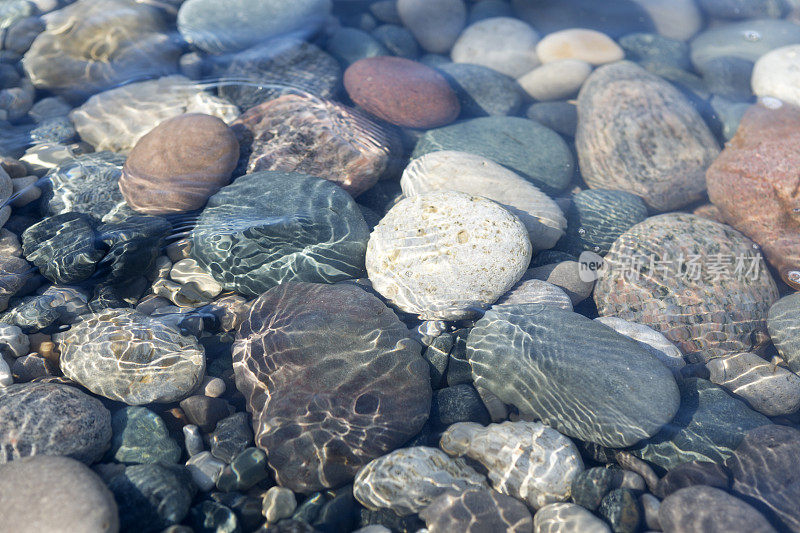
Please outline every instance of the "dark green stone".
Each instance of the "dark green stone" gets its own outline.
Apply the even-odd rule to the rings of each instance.
[[[132,464],[159,463],[178,463],[181,455],[181,450],[178,444],[170,437],[165,423],[157,414],[143,407],[131,406],[119,410],[114,413],[111,418],[113,435],[109,456],[118,462]]]

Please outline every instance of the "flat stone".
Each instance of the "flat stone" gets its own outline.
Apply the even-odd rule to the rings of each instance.
[[[191,257],[227,290],[233,290],[248,296],[255,296],[280,283],[291,281],[321,282],[330,283],[360,276],[364,268],[364,259],[369,233],[366,223],[352,198],[340,188],[329,181],[294,172],[264,171],[240,177],[209,199],[191,235]]]
[[[96,394],[132,405],[139,405],[154,402],[171,402],[186,398],[199,384],[205,371],[205,355],[195,338],[181,335],[178,330],[131,309],[108,309],[101,312],[85,315],[68,330],[52,336],[61,351],[60,364],[65,375],[81,384]]]
[[[548,194],[560,191],[567,187],[572,178],[574,170],[574,161],[567,145],[558,134],[534,121],[517,117],[503,117],[496,116],[478,118],[431,130],[424,133],[417,143],[411,156],[412,160],[434,151],[450,150],[465,152],[487,158],[519,174]]]
[[[36,456],[20,459],[0,466],[0,513],[3,517],[3,527],[11,531],[57,531],[109,533],[116,533],[119,529],[117,506],[113,496],[99,476],[82,463],[66,457]]]
[[[767,259],[778,271],[784,281],[797,288],[800,277],[800,209],[799,178],[789,170],[799,160],[795,148],[798,135],[797,128],[800,123],[800,108],[778,103],[769,107],[761,105],[751,106],[742,118],[734,136],[707,171],[708,196],[727,222],[761,246]]]
[[[660,333],[647,326],[627,321],[617,317],[599,317],[595,320],[634,340],[658,359],[678,377],[681,369],[687,365],[679,349]]]
[[[452,190],[487,198],[498,203],[518,217],[527,229],[534,252],[553,247],[562,236],[567,222],[557,204],[526,179],[485,157],[464,152],[450,151],[438,151],[428,153],[411,161],[405,169],[400,182],[404,195],[409,197],[433,191]]]
[[[237,388],[246,396],[256,432],[256,444],[267,452],[270,464],[280,485],[305,493],[340,485],[351,480],[362,466],[403,444],[420,430],[430,411],[429,371],[417,343],[408,337],[408,330],[379,299],[352,285],[334,285],[285,283],[261,295],[253,304],[248,318],[239,329],[233,351]]]
[[[770,423],[769,419],[748,407],[743,401],[733,398],[723,389],[706,380],[697,378],[689,378],[678,382],[681,393],[681,405],[673,420],[650,439],[638,444],[631,453],[647,461],[669,470],[683,463],[694,461],[703,461],[721,463],[732,454],[748,430]]]
[[[450,457],[438,449],[419,446],[397,450],[372,461],[359,471],[354,483],[353,494],[360,503],[369,509],[389,508],[401,517],[419,512],[432,503],[436,498],[449,491],[462,492],[468,489],[488,489],[485,478],[465,463],[463,459]]]
[[[71,386],[52,383],[26,383],[10,385],[0,389],[0,463],[8,463],[25,457],[42,455],[65,456],[90,464],[100,459],[108,448],[112,433],[110,413],[98,400]]]
[[[515,499],[490,490],[469,489],[459,494],[446,493],[433,500],[430,505],[420,512],[420,516],[426,523],[429,533],[445,533],[455,531],[474,533],[485,531],[505,531],[511,533],[530,532],[533,524],[531,514],[523,503]]]
[[[733,481],[732,488],[735,495],[740,496],[787,531],[800,530],[800,512],[796,504],[800,495],[800,474],[797,459],[800,448],[800,431],[792,427],[768,425],[749,431],[731,457],[726,460],[725,465],[731,473]]]
[[[795,373],[800,373],[800,327],[800,295],[796,293],[782,297],[769,310],[767,323],[770,336],[781,357],[786,361],[790,369]]]
[[[467,8],[464,0],[397,0],[396,5],[397,12],[401,21],[412,33],[422,48],[429,52],[445,54],[449,52],[465,25],[467,16]]]
[[[518,79],[519,86],[531,97],[540,101],[544,101],[564,99],[575,96],[592,71],[591,65],[584,61],[576,59],[563,59],[546,63],[532,70]]]
[[[74,109],[69,115],[82,139],[92,145],[96,151],[129,152],[137,141],[163,121],[187,113],[200,113],[215,116],[230,124],[239,116],[239,109],[227,100],[212,95],[185,76],[174,75],[125,85],[94,95],[82,105]]]
[[[460,104],[462,117],[499,116],[514,115],[523,103],[523,92],[515,80],[488,67],[466,63],[452,63],[448,62],[434,67],[442,73],[455,91]]]
[[[778,298],[776,287],[757,249],[748,239],[730,227],[690,214],[672,213],[651,217],[636,225],[619,237],[605,257],[607,273],[601,275],[594,290],[594,298],[600,316],[614,316],[650,327],[661,333],[682,351],[688,362],[702,362],[714,357],[736,351],[748,351],[766,338],[766,318],[769,308]]]
[[[237,0],[224,4],[206,0],[186,0],[178,10],[177,27],[181,35],[186,41],[211,54],[233,52],[247,48],[276,37],[289,34],[299,34],[303,36],[313,34],[324,22],[331,12],[332,4],[331,0],[299,0],[290,5],[278,0],[257,1],[249,0]]]
[[[590,187],[623,190],[639,195],[654,211],[670,211],[700,199],[705,191],[704,172],[719,153],[718,145],[707,125],[686,97],[663,79],[648,72],[634,63],[626,61],[600,67],[588,79],[581,89],[578,100],[579,121],[576,136],[576,145],[582,176]]]
[[[577,127],[577,106],[572,103],[558,101],[560,102],[538,102],[531,105],[527,110],[525,114],[529,119],[536,121],[557,132],[568,137],[574,137]]]
[[[742,500],[735,497],[720,489],[706,486],[694,486],[678,490],[663,500],[658,513],[659,522],[665,533],[684,531],[702,531],[711,533],[756,532],[772,533],[776,531],[762,514]]]
[[[232,125],[239,141],[247,174],[265,170],[305,173],[332,181],[355,196],[372,187],[387,169],[398,147],[394,134],[362,112],[334,101],[321,99],[308,93],[285,94],[251,108]]]
[[[573,479],[583,470],[583,463],[576,447],[570,440],[554,430],[540,423],[519,421],[485,426],[470,422],[453,424],[441,436],[440,447],[451,456],[466,456],[482,464],[488,471],[488,477],[494,490],[526,502],[532,509],[538,509],[548,504],[568,500]]]
[[[539,40],[539,35],[533,28],[521,20],[509,17],[493,17],[476,22],[461,32],[451,51],[451,59],[457,63],[470,63],[484,66],[516,79],[541,64],[536,55],[536,46]]]
[[[526,228],[516,216],[490,200],[460,192],[442,191],[423,194],[404,199],[391,209],[371,234],[367,249],[366,268],[374,289],[403,311],[419,315],[426,320],[455,320],[472,316],[479,310],[488,307],[517,282],[530,262],[531,246]]]
[[[348,67],[344,74],[344,86],[353,102],[369,113],[392,124],[412,128],[430,128],[442,126],[453,122],[460,114],[460,105],[456,95],[445,78],[435,70],[420,63],[403,58],[385,56],[361,59]]]
[[[670,421],[678,410],[679,392],[671,372],[639,344],[602,325],[575,313],[541,305],[518,305],[491,309],[477,323],[468,336],[467,353],[476,385],[486,388],[508,404],[515,405],[521,412],[535,416],[565,435],[611,447],[625,447],[657,433],[661,426]],[[533,346],[547,346],[547,350]]]
[[[622,60],[625,56],[623,49],[607,35],[595,30],[580,28],[570,28],[551,33],[542,38],[537,45],[536,52],[539,59],[543,64],[568,59],[581,60],[593,65],[599,65]]]
[[[346,66],[365,58],[384,56],[390,55],[389,51],[381,42],[366,31],[346,26],[342,26],[333,31],[326,41],[326,51],[334,57],[344,66]]]
[[[131,464],[156,463],[177,463],[181,455],[181,450],[178,444],[170,436],[165,423],[158,415],[148,409],[141,407],[126,407],[115,412],[112,416],[111,420],[113,436],[109,453],[117,462]]]
[[[725,467],[717,463],[702,461],[693,461],[680,464],[668,471],[658,483],[655,493],[660,497],[665,498],[677,491],[687,487],[699,485],[719,488],[725,490],[729,489],[730,483],[729,475]]]
[[[62,163],[49,172],[43,185],[42,200],[43,211],[48,215],[57,215],[69,212],[85,213],[100,218],[121,207],[125,201],[118,187],[118,182],[126,157],[109,152],[104,151],[79,156]]]
[[[605,522],[582,507],[571,503],[553,503],[539,509],[534,516],[534,533],[570,533],[579,531],[583,533],[611,533],[610,529]]]

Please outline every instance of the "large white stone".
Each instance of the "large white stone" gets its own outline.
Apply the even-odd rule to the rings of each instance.
[[[553,247],[564,234],[566,220],[561,210],[553,200],[531,183],[514,172],[482,156],[459,151],[440,151],[429,153],[411,161],[403,173],[401,185],[404,194],[408,197],[434,191],[451,190],[484,197],[499,203],[519,218],[528,230],[534,252]]]
[[[793,105],[800,106],[800,45],[791,45],[772,50],[759,58],[756,62],[752,72],[751,83],[754,94],[760,97],[773,97]]]
[[[482,197],[452,191],[428,192],[404,199],[390,209],[371,234],[366,252],[366,268],[374,289],[403,311],[418,315],[424,320],[457,320],[470,317],[493,303],[513,286],[525,272],[531,257],[531,245],[527,229],[517,217],[497,203]]]
[[[481,65],[515,78],[522,76],[540,64],[536,54],[536,45],[539,39],[538,33],[529,25],[517,19],[508,17],[495,17],[479,21],[467,27],[461,34],[451,50],[451,59],[457,63],[469,63]]]
[[[463,0],[397,0],[397,11],[401,20],[408,30],[412,33],[423,49],[431,53],[442,54],[448,53],[464,27],[467,19],[467,9]]]
[[[446,453],[455,456],[466,456],[481,463],[488,471],[488,477],[495,490],[526,502],[535,509],[551,503],[568,500],[570,493],[572,480],[585,469],[579,453],[572,441],[555,430],[537,422],[518,421],[484,426],[471,422],[457,423],[450,426],[441,437],[440,446]]]

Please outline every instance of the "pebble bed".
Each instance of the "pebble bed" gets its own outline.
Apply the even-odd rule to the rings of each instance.
[[[640,533],[800,533],[800,223],[800,0],[0,0],[0,533],[346,533]]]

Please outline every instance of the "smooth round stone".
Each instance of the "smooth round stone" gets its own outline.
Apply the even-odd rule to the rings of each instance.
[[[347,27],[340,27],[333,32],[326,42],[326,50],[344,65],[348,65],[364,58],[390,55],[389,50],[378,40],[369,33],[355,28]]]
[[[138,141],[126,160],[118,185],[128,205],[138,212],[151,215],[180,213],[200,209],[208,198],[228,183],[239,158],[239,145],[233,132],[220,118],[203,114],[184,114],[162,122]]]
[[[782,279],[796,290],[800,285],[800,227],[800,199],[797,194],[797,177],[790,169],[799,161],[795,147],[799,138],[800,108],[773,101],[774,106],[755,105],[750,107],[742,118],[735,135],[707,171],[708,196],[726,221],[761,246],[767,259],[778,271]]]
[[[539,40],[539,35],[532,27],[518,19],[507,17],[494,17],[474,23],[461,32],[451,51],[452,62],[477,64],[490,68],[513,78],[517,78],[527,73],[540,64],[536,54],[536,45]]]
[[[592,65],[580,59],[564,59],[546,63],[532,70],[518,79],[518,83],[527,94],[536,100],[544,101],[565,99],[575,95],[579,90],[592,71]]]
[[[409,59],[416,59],[420,54],[419,47],[413,35],[405,27],[390,24],[386,24],[377,27],[372,32],[372,36],[380,42],[389,50],[392,55]]]
[[[629,34],[619,40],[619,44],[624,49],[627,59],[643,65],[656,65],[671,66],[679,69],[690,70],[689,47],[684,41],[667,38],[661,35],[648,33]]]
[[[47,174],[43,187],[43,199],[42,203],[44,214],[55,215],[71,212],[85,213],[100,218],[123,205],[125,201],[117,185],[125,160],[124,156],[108,152],[97,152],[95,153],[82,155],[58,165]]]
[[[236,54],[212,68],[212,72],[223,79],[218,91],[219,95],[245,110],[285,93],[293,88],[298,88],[323,98],[331,98],[337,93],[342,73],[338,61],[315,45],[293,38],[287,38],[256,46]]]
[[[514,115],[523,102],[523,92],[518,84],[511,78],[487,67],[465,63],[448,63],[436,66],[437,70],[443,74],[457,95],[461,108],[462,117],[499,116]]]
[[[186,397],[199,385],[205,371],[205,358],[203,349],[193,337],[181,335],[178,330],[155,319],[127,309],[110,309],[84,316],[67,331],[55,334],[53,338],[61,351],[60,364],[64,374],[96,394],[131,405],[138,405],[156,402],[164,403],[177,401]]]
[[[752,61],[736,57],[718,57],[705,64],[702,72],[703,82],[706,89],[716,95],[738,101],[748,101],[752,98],[751,85],[751,78],[754,65]]]
[[[290,518],[293,514],[297,506],[296,498],[292,491],[284,487],[280,487],[274,486],[265,492],[262,500],[263,508],[262,513],[268,523],[276,523],[285,518]]]
[[[0,390],[0,463],[7,463],[25,457],[42,455],[65,456],[90,464],[100,459],[108,448],[112,433],[110,414],[100,401],[71,386],[52,383],[25,383],[10,385]]]
[[[422,511],[438,497],[450,491],[459,493],[469,489],[488,489],[485,478],[459,458],[451,458],[443,452],[435,448],[416,446],[397,450],[372,461],[359,471],[353,486],[353,493],[358,502],[369,509],[375,510],[383,508],[389,508],[401,517]]]
[[[148,409],[141,407],[126,407],[115,412],[111,419],[113,434],[109,455],[117,462],[131,464],[158,463],[177,463],[181,455],[181,450],[178,444],[170,436],[165,423],[158,415]]]
[[[757,510],[741,500],[720,489],[706,486],[695,486],[681,489],[673,493],[662,501],[658,514],[659,521],[665,533],[675,533],[685,531],[702,531],[711,533],[752,532],[772,533],[777,531]]]
[[[559,243],[558,247],[575,255],[588,251],[604,256],[616,240],[627,230],[646,219],[648,214],[647,207],[639,196],[623,191],[600,189],[582,190],[573,196],[567,215],[568,225],[564,239]]]
[[[496,116],[472,119],[440,128],[429,130],[420,137],[411,155],[412,160],[430,152],[448,150],[465,152],[485,157],[519,174],[548,194],[564,190],[569,184],[574,174],[574,160],[569,148],[562,138],[555,132],[534,121],[516,117],[503,117]]]
[[[558,287],[564,291],[569,297],[575,306],[590,296],[594,287],[594,281],[587,281],[581,278],[580,271],[580,266],[578,262],[571,260],[566,260],[556,263],[550,263],[529,269],[524,276],[522,280],[535,279],[545,281]]]
[[[244,491],[250,489],[256,484],[268,477],[267,464],[267,459],[264,451],[257,448],[249,448],[238,454],[230,464],[224,468],[216,483],[217,487],[224,492],[239,491]]]
[[[420,63],[399,57],[377,57],[361,59],[349,66],[344,74],[344,86],[353,102],[369,113],[392,124],[405,127],[426,129],[445,125],[455,120],[460,112],[460,105],[457,97],[445,78],[435,70]]]
[[[624,447],[655,434],[678,410],[679,392],[671,372],[654,356],[635,342],[602,325],[575,313],[552,307],[532,304],[494,308],[486,313],[470,332],[467,342],[467,353],[476,385],[486,388],[507,404],[515,405],[520,412],[532,415],[566,435],[610,447]]]
[[[236,515],[232,509],[215,501],[206,500],[191,508],[191,520],[194,527],[193,531],[201,533],[236,533],[241,531],[239,521]]]
[[[582,507],[591,511],[596,511],[600,505],[604,497],[613,490],[620,487],[622,482],[623,472],[618,466],[612,464],[604,467],[594,467],[586,470],[580,473],[574,478],[571,489],[571,497],[574,502]]]
[[[488,478],[496,491],[526,502],[531,508],[536,509],[548,504],[568,500],[572,481],[584,468],[577,448],[570,440],[554,430],[540,423],[519,421],[491,424],[487,427],[471,422],[453,424],[443,434],[440,441],[440,448],[451,456],[465,456],[482,464],[488,471]]]
[[[442,54],[449,52],[465,25],[467,16],[467,10],[464,0],[400,0],[396,1],[397,11],[402,22],[412,33],[422,48],[431,53]]]
[[[370,3],[369,8],[370,13],[379,21],[389,24],[402,24],[397,8],[397,0],[379,0]]]
[[[253,303],[248,319],[242,324],[233,347],[233,362],[237,388],[246,396],[256,432],[256,444],[266,451],[279,484],[303,493],[338,486],[351,480],[361,466],[403,444],[419,431],[429,414],[431,398],[428,366],[420,355],[420,346],[408,337],[408,330],[380,300],[355,285],[334,285],[285,283],[266,292]]]
[[[281,0],[232,0],[223,4],[212,0],[188,0],[182,4],[178,12],[177,27],[182,37],[188,42],[208,53],[215,54],[239,51],[279,36],[290,34],[310,35],[320,27],[331,12],[332,2],[328,0],[300,0],[287,4]]]
[[[626,61],[600,67],[590,76],[580,91],[578,105],[579,120],[576,135],[576,146],[582,175],[589,187],[622,190],[641,196],[651,209],[658,211],[670,211],[700,199],[705,191],[704,173],[719,153],[717,142],[706,124],[687,98],[665,80],[646,71],[637,65]]]
[[[96,151],[129,152],[139,139],[165,120],[187,113],[201,113],[215,116],[231,124],[239,115],[239,109],[228,101],[212,95],[186,77],[176,75],[129,84],[102,92],[92,97],[81,106],[74,109],[69,115],[82,139],[92,145]]]
[[[34,271],[29,263],[23,259],[15,256],[0,255],[0,311],[6,311],[10,298],[20,291],[33,276]]]
[[[362,112],[333,101],[319,98],[307,93],[299,92],[295,94],[287,94],[251,108],[232,125],[239,141],[247,174],[264,170],[291,172],[301,172],[332,181],[354,196],[371,188],[388,168],[398,147],[394,134]]]
[[[536,46],[536,53],[541,63],[548,63],[568,59],[581,60],[594,66],[621,60],[626,56],[621,47],[606,34],[591,29],[577,28],[572,28],[551,33],[542,38]]]
[[[21,532],[48,531],[67,531],[77,533],[115,533],[119,531],[118,509],[113,496],[99,476],[82,463],[66,457],[36,456],[20,459],[0,466],[0,513],[3,517],[3,528],[9,531]]]
[[[431,412],[429,423],[437,428],[445,428],[459,422],[474,422],[487,425],[490,421],[490,416],[479,394],[471,384],[462,383],[457,385],[445,387],[433,392]]]
[[[677,381],[682,396],[680,408],[672,421],[653,437],[638,444],[632,453],[644,460],[669,470],[683,463],[694,461],[703,461],[721,463],[732,454],[748,430],[770,423],[769,419],[748,407],[744,402],[731,396],[723,389],[706,380],[697,378],[690,378]]]
[[[374,289],[402,311],[419,315],[424,320],[456,320],[472,316],[478,311],[489,306],[517,282],[530,262],[531,246],[526,228],[517,217],[499,205],[485,198],[454,191],[426,193],[402,200],[389,211],[371,234],[367,248],[366,268]]]
[[[430,505],[420,512],[420,517],[426,522],[427,530],[431,533],[446,533],[454,531],[473,533],[484,531],[505,531],[511,533],[530,532],[532,527],[532,517],[525,505],[515,499],[490,490],[469,489],[459,494],[446,493],[433,500]]]
[[[218,458],[228,463],[232,462],[237,455],[252,445],[254,437],[250,421],[250,417],[245,412],[238,412],[219,421],[210,437],[210,450],[213,456]]]
[[[795,373],[800,373],[800,294],[796,293],[785,296],[777,301],[769,310],[767,324],[769,333],[774,344],[782,358],[786,361],[790,369]]]
[[[751,81],[753,91],[756,96],[777,98],[788,104],[800,106],[800,90],[797,85],[800,81],[800,43],[775,49],[760,57],[753,68]]]
[[[561,0],[557,2],[532,2],[528,0],[511,0],[516,15],[546,34],[566,29],[577,28],[584,28],[596,30],[615,38],[632,32],[653,31],[653,24],[646,10],[639,6],[637,2],[630,0],[609,0],[599,3],[594,0]]]
[[[710,372],[710,380],[730,391],[733,395],[746,401],[755,410],[769,417],[792,414],[800,409],[800,376],[782,367],[773,364],[755,354],[744,352],[713,359],[706,364]]]
[[[437,191],[451,190],[484,197],[496,202],[518,217],[526,227],[534,252],[552,248],[563,235],[566,220],[557,204],[528,181],[513,172],[485,157],[464,152],[452,151],[437,151],[428,153],[411,161],[404,171],[400,183],[406,197]]]
[[[800,26],[786,20],[758,19],[723,25],[707,29],[698,35],[692,40],[690,53],[692,62],[697,70],[702,72],[707,63],[719,57],[736,57],[754,62],[771,50],[794,44],[800,44]]]
[[[598,514],[608,522],[615,533],[634,533],[639,530],[644,518],[644,513],[638,499],[638,495],[629,489],[614,489],[603,499],[598,510]]]
[[[223,287],[207,273],[202,269],[196,261],[190,258],[185,258],[175,263],[169,271],[169,278],[180,284],[185,288],[193,292],[202,297],[210,299],[216,297],[223,291]]]
[[[369,233],[366,223],[352,198],[340,188],[329,181],[298,173],[265,171],[242,176],[210,198],[191,235],[191,254],[193,259],[227,289],[249,296],[255,296],[282,282],[299,281],[330,283],[360,276],[364,268],[364,259]]]
[[[495,303],[493,307],[510,305],[529,304],[539,304],[555,306],[569,311],[573,310],[572,302],[569,296],[560,288],[546,281],[535,279],[523,279],[514,286]]]
[[[706,361],[716,356],[737,351],[748,351],[766,335],[766,318],[769,308],[778,298],[777,288],[758,251],[748,239],[730,227],[690,214],[674,213],[651,217],[633,227],[618,238],[605,258],[609,272],[601,275],[595,287],[594,298],[600,316],[614,316],[651,327],[665,336],[680,349],[689,362]],[[651,260],[657,265],[654,272],[649,272]],[[640,264],[640,275],[635,275],[635,263]],[[743,263],[743,267],[736,273],[737,263]]]
[[[770,514],[783,530],[792,531],[800,529],[800,510],[796,504],[800,495],[800,485],[798,481],[800,474],[800,466],[797,459],[800,453],[800,431],[792,427],[768,425],[748,432],[733,455],[726,461],[725,465],[731,473],[733,481],[732,489],[734,494],[756,505],[761,512]]]
[[[0,324],[0,354],[17,358],[28,354],[30,349],[30,341],[28,336],[24,334],[20,328],[14,325],[6,324]]]
[[[664,37],[681,41],[687,41],[697,33],[703,26],[703,17],[695,0],[633,0],[649,15],[658,34]]]
[[[778,18],[781,18],[785,9],[785,3],[778,0],[698,0],[699,7],[708,15],[713,18],[730,19]]]
[[[114,495],[119,507],[119,518],[122,531],[139,531],[143,533],[153,533],[180,522],[188,514],[192,499],[196,490],[188,473],[183,467],[175,465],[154,464],[131,465],[108,481],[108,487]]]
[[[161,13],[156,7],[126,0],[79,0],[49,14],[47,18],[47,29],[36,37],[23,59],[25,71],[37,88],[62,93],[68,97],[78,99],[117,85],[129,80],[146,76],[162,76],[176,71],[180,48],[169,36]],[[110,31],[115,37],[109,40]]]
[[[573,103],[558,101],[560,102],[538,102],[531,105],[526,111],[525,116],[530,119],[536,121],[553,130],[567,137],[574,137],[577,127],[578,118],[577,115],[577,106]]]
[[[626,321],[617,317],[599,317],[594,320],[607,326],[619,333],[634,340],[658,359],[677,376],[680,374],[680,369],[687,365],[679,349],[660,333],[644,325]]]
[[[589,533],[611,533],[610,529],[605,522],[582,507],[571,503],[554,503],[543,507],[537,511],[534,517],[533,533],[570,533],[574,532]]]
[[[664,498],[677,491],[687,487],[699,485],[719,488],[725,490],[729,489],[730,483],[729,474],[723,465],[711,462],[694,461],[683,463],[670,470],[660,479],[656,488],[653,492],[659,496]]]

